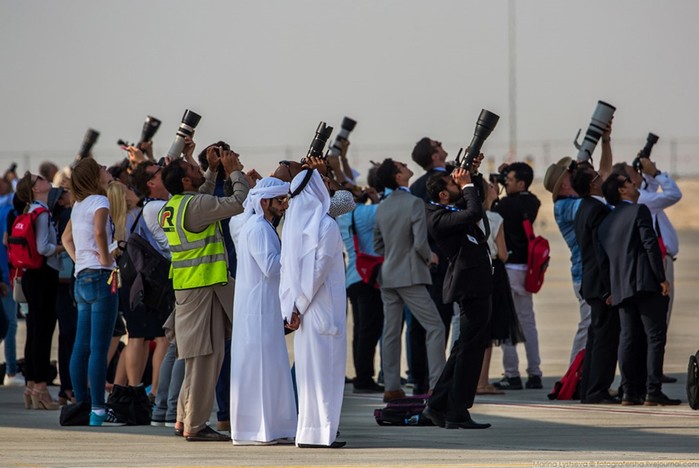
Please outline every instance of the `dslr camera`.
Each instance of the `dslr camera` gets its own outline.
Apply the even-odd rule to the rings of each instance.
[[[645,146],[641,150],[636,157],[632,162],[632,166],[635,171],[640,173],[642,170],[641,162],[641,158],[650,158],[653,146],[656,144],[659,138],[658,136],[654,134],[649,132],[646,142]]]
[[[301,160],[301,164],[306,164],[306,158],[310,157],[325,158],[324,151],[325,146],[333,130],[333,127],[327,126],[325,122],[321,121],[317,128],[313,139],[308,149],[306,157]]]
[[[186,136],[193,137],[195,129],[201,119],[200,115],[188,109],[187,108],[182,118],[180,126],[177,131],[175,139],[167,153],[167,154],[172,160],[180,157],[184,148],[184,140]]]
[[[481,148],[483,144],[497,124],[499,120],[499,116],[483,108],[479,115],[474,132],[473,138],[464,152],[463,159],[461,159],[462,150],[459,151],[456,158],[456,165],[465,169],[469,169],[475,157],[481,153]]]
[[[89,156],[91,152],[93,147],[97,141],[100,134],[101,133],[91,128],[89,128],[86,133],[83,140],[78,156],[79,160],[83,159]]]
[[[333,156],[339,156],[341,153],[341,141],[349,141],[349,135],[355,127],[357,122],[349,117],[344,117],[341,126],[340,130],[335,138],[333,143],[329,149],[329,154]]]
[[[156,118],[151,116],[147,116],[142,129],[141,136],[139,140],[138,144],[132,144],[124,140],[120,139],[116,142],[119,146],[125,149],[129,146],[135,146],[142,150],[141,145],[146,142],[151,141],[161,124],[160,120]]]

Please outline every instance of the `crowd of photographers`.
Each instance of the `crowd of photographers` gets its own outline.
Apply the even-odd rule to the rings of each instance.
[[[354,122],[347,118],[327,155],[323,150],[333,128],[320,124],[306,158],[281,162],[268,178],[244,168],[238,154],[224,141],[214,142],[195,156],[194,130],[200,117],[188,110],[166,157],[154,158],[151,139],[160,122],[149,116],[139,144],[120,143],[129,156],[111,167],[100,166],[90,152],[99,133],[88,131],[77,162],[64,170],[47,161],[36,173],[17,174],[14,166],[0,179],[0,225],[5,233],[0,255],[6,385],[23,385],[25,408],[54,410],[69,402],[90,402],[90,426],[122,424],[105,400],[105,391],[118,386],[147,387],[152,408],[152,424],[175,427],[175,433],[193,441],[232,440],[220,432],[230,430],[235,444],[294,443],[301,447],[341,447],[336,438],[342,387],[332,370],[344,369],[344,325],[336,324],[337,303],[350,299],[353,325],[351,350],[356,376],[351,382],[354,393],[380,393],[385,403],[405,396],[405,384],[412,384],[414,395],[427,399],[423,417],[442,428],[480,429],[490,426],[473,421],[468,412],[477,394],[503,394],[505,390],[543,389],[537,329],[531,292],[526,289],[529,238],[524,221],[535,222],[541,202],[529,189],[535,174],[523,161],[501,165],[499,174],[480,175],[480,146],[498,118],[484,110],[478,125],[489,130],[479,141],[472,141],[466,163],[450,164],[440,141],[425,137],[416,143],[411,158],[426,172],[411,184],[412,172],[404,162],[389,159],[373,164],[364,187],[346,158]],[[584,377],[578,392],[583,404],[672,405],[681,403],[662,394],[664,349],[672,302],[673,262],[678,252],[677,234],[663,210],[682,198],[676,183],[650,160],[651,142],[632,165],[612,162],[610,122],[601,130],[602,154],[598,171],[587,158],[563,158],[547,170],[543,185],[553,195],[555,219],[571,252],[572,283],[580,306],[580,321],[571,352],[571,362],[584,349]],[[273,310],[279,329],[257,354],[287,355],[281,331],[295,332],[296,382],[272,375],[278,394],[254,386],[243,391],[263,395],[250,406],[279,415],[292,408],[284,430],[267,432],[248,427],[258,424],[282,425],[282,419],[245,415],[236,379],[253,360],[265,372],[277,365],[250,357],[236,330],[250,319],[232,306],[235,302]],[[22,269],[7,260],[16,217],[31,212],[37,251],[43,259],[39,267]],[[55,324],[59,324],[58,364],[61,386],[55,401],[47,386],[53,379],[50,353]],[[23,366],[20,371],[15,350],[18,304],[21,300],[27,321]],[[491,384],[488,379],[492,346],[502,345],[504,378]],[[408,381],[400,376],[401,333],[407,327]],[[334,236],[344,244],[344,286],[338,289],[335,265],[343,260]],[[523,343],[526,354],[526,383],[521,377],[516,344]],[[237,284],[269,284],[273,290],[257,292],[239,291]],[[216,432],[206,424],[215,399],[218,407]],[[261,268],[260,281],[237,277],[250,268]],[[620,390],[611,389],[618,362],[622,378]],[[381,368],[375,368],[375,352],[380,342]],[[272,295],[277,299],[259,304],[260,297]],[[252,242],[269,235],[268,243]]]

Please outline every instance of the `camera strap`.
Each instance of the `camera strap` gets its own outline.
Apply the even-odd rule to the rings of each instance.
[[[300,194],[310,181],[311,178],[313,173],[313,169],[306,169],[306,174],[300,185],[290,194],[290,198],[294,198],[296,196]]]

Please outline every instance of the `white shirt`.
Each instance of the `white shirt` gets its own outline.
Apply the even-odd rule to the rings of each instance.
[[[166,204],[166,200],[149,200],[144,206],[142,216],[143,220],[153,239],[157,245],[155,246],[165,258],[171,259],[171,254],[168,241],[164,231],[158,220],[158,216],[161,209]]]
[[[678,254],[679,248],[678,236],[674,227],[663,210],[675,204],[682,198],[682,193],[673,179],[666,172],[662,172],[655,177],[643,175],[647,185],[639,191],[640,195],[638,202],[646,205],[649,209],[652,215],[654,228],[660,228],[658,234],[661,236],[669,254],[674,257]],[[662,188],[662,192],[658,192],[658,187]]]
[[[74,204],[71,214],[71,220],[73,237],[75,246],[75,254],[76,258],[75,267],[75,272],[76,278],[80,271],[87,269],[105,269],[110,270],[114,268],[115,264],[108,267],[101,265],[99,261],[99,253],[94,233],[95,212],[99,209],[105,208],[109,211],[110,205],[106,196],[98,195],[90,195],[85,199]],[[106,226],[107,239],[108,245],[113,240],[113,226],[111,218],[107,217]]]

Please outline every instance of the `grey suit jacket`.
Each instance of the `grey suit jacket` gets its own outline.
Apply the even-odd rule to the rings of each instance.
[[[402,190],[396,190],[377,206],[374,234],[374,250],[380,255],[384,255],[384,260],[379,277],[380,287],[391,288],[396,288],[422,284],[428,285],[432,283],[429,265],[431,253],[427,238],[426,215],[424,201]]]

